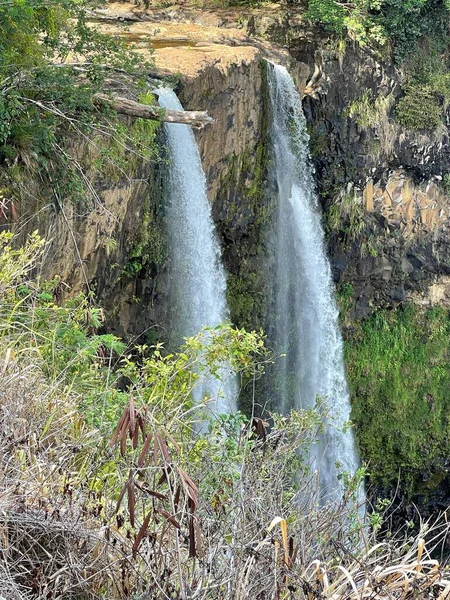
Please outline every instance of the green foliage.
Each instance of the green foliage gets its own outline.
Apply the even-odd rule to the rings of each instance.
[[[364,232],[366,228],[365,211],[361,202],[356,196],[354,189],[348,192],[341,194],[330,207],[327,214],[327,223],[328,227],[331,232],[339,235],[343,244],[347,246],[359,238]]]
[[[138,121],[125,134],[114,114],[110,110],[106,119],[93,110],[92,95],[103,87],[109,69],[119,67],[125,78],[129,74],[128,86],[137,96],[142,90],[142,77],[146,64],[120,41],[99,33],[95,26],[87,23],[87,12],[99,4],[94,0],[56,0],[50,3],[39,0],[10,0],[0,6],[0,150],[1,184],[17,195],[33,176],[41,180],[41,187],[46,185],[54,202],[59,206],[67,199],[80,203],[93,196],[82,165],[65,148],[68,138],[76,136],[88,140],[100,134],[112,139],[109,162],[117,159],[118,169],[126,150],[147,160],[153,153],[154,128]],[[65,63],[70,54],[70,60],[88,61],[79,73],[79,68]],[[114,146],[121,149],[115,157]]]
[[[346,282],[337,284],[336,289],[336,297],[339,309],[340,317],[344,323],[348,315],[354,304],[354,286],[350,283]]]
[[[408,87],[404,88],[405,94],[398,102],[395,111],[397,121],[404,127],[411,130],[425,130],[434,131],[441,122],[443,107],[430,87],[411,84]]]
[[[446,25],[449,8],[448,2],[440,0],[356,0],[350,4],[339,0],[309,0],[308,5],[307,16],[312,21],[320,24],[329,32],[340,36],[347,35],[356,40],[362,45],[367,44],[379,49],[391,42],[396,60],[401,61],[415,52],[421,39],[430,37],[440,39],[447,37]]]
[[[364,90],[360,96],[350,104],[348,113],[350,117],[355,119],[360,127],[365,128],[374,128],[387,116],[394,102],[394,98],[392,94],[385,96],[377,96],[374,100],[371,90]]]
[[[58,387],[74,390],[83,398],[81,403],[93,406],[98,413],[98,402],[102,405],[106,397],[112,397],[115,393],[111,386],[115,379],[109,377],[109,368],[126,346],[117,338],[109,334],[101,334],[97,331],[102,327],[104,318],[101,309],[94,306],[90,297],[79,295],[63,303],[56,303],[59,280],[42,283],[29,278],[45,246],[44,242],[36,233],[31,236],[25,246],[17,249],[13,245],[13,234],[2,232],[0,239],[0,345],[23,359],[27,356],[41,365],[42,372],[49,381],[57,382]]]
[[[323,25],[328,32],[338,34],[343,34],[345,30],[347,13],[346,9],[341,5],[333,0],[310,0],[308,4],[308,10],[306,16],[314,22],[317,22]]]
[[[377,312],[363,323],[354,327],[350,338],[346,342],[346,361],[348,377],[353,399],[352,419],[357,433],[362,456],[368,462],[372,481],[395,486],[400,473],[402,487],[410,496],[426,490],[421,482],[424,472],[430,477],[428,484],[431,492],[434,486],[432,475],[442,478],[449,457],[447,440],[450,433],[449,411],[450,367],[450,314],[446,308],[431,308],[424,311],[409,305],[390,312]]]
[[[447,195],[450,194],[450,173],[445,173],[442,179],[441,185]]]
[[[445,107],[450,100],[450,78],[449,73],[450,57],[449,50],[450,46],[448,37],[443,36],[442,39],[429,38],[423,41],[417,48],[416,53],[410,56],[404,64],[405,82],[402,87],[404,95],[399,101],[395,111],[398,122],[410,130],[435,130],[442,122],[442,117]]]

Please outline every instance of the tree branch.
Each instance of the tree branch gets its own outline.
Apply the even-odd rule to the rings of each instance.
[[[97,92],[93,97],[94,104],[99,105],[106,105],[112,108],[118,113],[127,115],[134,118],[140,118],[172,123],[181,123],[190,125],[196,128],[202,128],[215,120],[205,111],[180,111],[167,109],[165,110],[155,106],[144,105],[124,97],[116,96],[111,96]]]

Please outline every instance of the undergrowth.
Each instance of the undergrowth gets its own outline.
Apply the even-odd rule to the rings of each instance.
[[[402,491],[411,497],[432,492],[446,475],[449,458],[448,439],[450,432],[449,412],[450,394],[450,349],[448,341],[450,332],[450,314],[447,308],[430,308],[426,310],[409,305],[391,311],[379,311],[360,324],[353,324],[353,332],[346,343],[346,360],[348,377],[353,399],[352,417],[358,437],[362,455],[368,463],[372,481],[395,487],[400,478]]]
[[[31,276],[45,243],[35,234],[23,248],[14,247],[12,235],[2,233],[0,257],[0,528],[2,541],[0,595],[9,599],[78,599],[124,598],[183,599],[310,598],[310,589],[317,589],[318,596],[352,600],[378,592],[408,599],[419,593],[439,593],[449,584],[437,561],[431,559],[423,539],[393,544],[374,544],[366,527],[362,526],[357,499],[362,470],[353,478],[344,473],[345,492],[341,502],[327,505],[319,502],[316,474],[309,470],[309,452],[322,426],[322,416],[314,410],[269,415],[272,425],[261,418],[248,419],[239,413],[218,416],[198,434],[198,426],[215,406],[215,399],[206,397],[194,406],[191,392],[206,379],[221,376],[225,361],[242,379],[259,377],[269,359],[261,336],[225,325],[186,340],[185,346],[177,353],[167,354],[161,346],[126,349],[118,338],[102,332],[102,311],[88,298],[79,296],[63,304],[59,299],[57,282],[40,282]],[[369,522],[377,529],[382,515],[368,508]],[[436,546],[435,534],[430,534],[429,551]]]

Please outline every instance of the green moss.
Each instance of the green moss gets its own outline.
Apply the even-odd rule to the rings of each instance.
[[[419,492],[424,493],[422,481],[427,478],[427,490],[432,491],[434,481],[437,486],[446,473],[445,465],[450,459],[449,441],[450,429],[450,310],[443,308],[418,309],[410,304],[392,311],[379,311],[364,322],[356,325],[345,345],[347,372],[353,400],[352,420],[355,422],[362,458],[369,463],[372,482],[395,487],[400,474],[401,489],[410,498]]]
[[[145,268],[158,271],[164,264],[167,259],[167,241],[166,230],[163,221],[162,216],[158,214],[158,207],[150,207],[150,198],[144,208],[142,222],[142,224],[139,235],[139,240],[129,253],[128,259],[121,272],[120,278],[130,279],[136,276]]]
[[[254,329],[255,319],[260,320],[265,311],[265,299],[263,291],[257,289],[260,285],[260,274],[254,272],[249,274],[245,279],[232,275],[228,276],[227,287],[227,298],[229,307],[234,321],[238,322],[240,327],[247,329]]]

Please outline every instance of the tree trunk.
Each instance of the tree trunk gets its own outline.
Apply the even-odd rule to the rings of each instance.
[[[181,111],[166,109],[162,109],[156,106],[145,105],[123,97],[117,96],[109,96],[105,94],[96,93],[93,98],[96,105],[107,105],[114,109],[116,112],[130,116],[134,118],[141,118],[173,123],[181,123],[190,125],[196,128],[201,128],[210,123],[214,122],[214,119],[208,115],[207,111]]]

